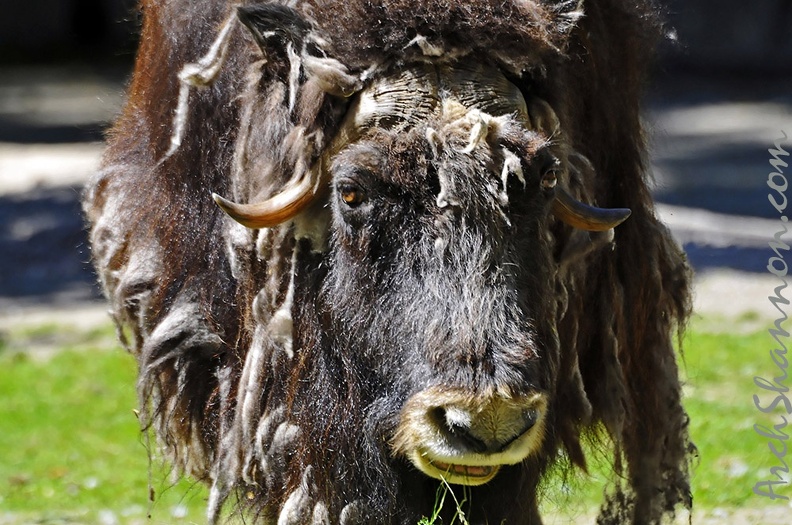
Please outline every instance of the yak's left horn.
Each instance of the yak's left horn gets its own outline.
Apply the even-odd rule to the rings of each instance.
[[[552,210],[555,216],[570,226],[587,231],[606,231],[619,225],[630,216],[632,210],[624,208],[598,208],[583,203],[575,199],[559,185],[555,188],[556,194]]]
[[[220,208],[232,218],[241,224],[249,228],[255,229],[273,227],[288,221],[306,209],[315,199],[321,189],[321,181],[319,176],[313,174],[313,169],[298,182],[282,191],[264,202],[247,204],[239,204],[226,199],[213,192],[212,197]]]

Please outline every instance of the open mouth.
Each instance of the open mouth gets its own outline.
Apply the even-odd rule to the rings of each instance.
[[[478,466],[464,465],[450,464],[438,461],[431,461],[432,465],[439,470],[449,473],[474,478],[487,478],[493,476],[500,467],[488,466]]]
[[[449,483],[473,486],[482,485],[490,481],[496,476],[500,469],[501,465],[469,465],[449,463],[429,458],[424,455],[420,455],[419,461],[421,470],[426,474],[438,479],[443,479]]]

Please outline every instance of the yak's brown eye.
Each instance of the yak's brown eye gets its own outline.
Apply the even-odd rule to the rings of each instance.
[[[542,176],[541,181],[541,187],[546,190],[550,190],[554,188],[557,184],[557,173],[553,170],[549,170]]]
[[[366,200],[366,196],[364,190],[355,184],[346,183],[339,185],[338,189],[339,195],[345,204],[351,207],[355,207],[361,204]]]

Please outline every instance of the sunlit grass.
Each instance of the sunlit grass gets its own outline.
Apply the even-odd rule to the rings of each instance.
[[[758,393],[763,399],[772,400],[753,384],[755,375],[771,379],[780,373],[768,354],[777,346],[766,330],[743,336],[700,333],[693,331],[685,347],[687,367],[686,406],[691,419],[691,434],[699,452],[699,459],[694,470],[694,502],[702,506],[756,506],[779,502],[756,496],[752,489],[757,480],[768,479],[770,467],[779,464],[768,448],[766,439],[757,434],[754,429],[755,424],[771,426],[780,423],[783,405],[773,414],[764,414],[754,406],[753,396]],[[792,497],[792,491],[786,490],[786,496]]]
[[[134,390],[136,370],[133,358],[117,347],[99,348],[91,345],[67,347],[43,357],[19,353],[19,341],[48,339],[56,327],[43,327],[6,338],[5,349],[0,357],[0,509],[22,523],[44,521],[91,523],[171,523],[204,522],[205,490],[188,482],[174,483],[163,466],[155,461],[151,468],[152,488],[155,498],[150,502],[149,456],[134,413],[137,403]]]
[[[756,481],[770,479],[769,468],[780,464],[767,447],[767,440],[753,431],[756,423],[770,426],[780,423],[783,405],[774,414],[763,414],[753,405],[753,395],[761,392],[752,381],[756,375],[771,379],[780,372],[768,355],[775,343],[765,330],[743,335],[704,332],[694,325],[687,334],[683,343],[684,356],[679,364],[684,384],[684,404],[690,418],[690,435],[699,452],[692,465],[693,507],[700,510],[721,507],[758,507],[783,503],[756,496],[752,489]],[[595,457],[588,476],[570,474],[567,479],[556,479],[548,488],[543,503],[544,511],[567,518],[595,514],[608,478],[608,458]],[[792,490],[787,490],[785,495],[792,498]],[[771,397],[763,396],[766,406]],[[787,434],[791,434],[792,428],[787,428]],[[577,523],[573,518],[568,523]]]
[[[0,523],[53,522],[104,523],[203,523],[207,489],[185,480],[174,484],[166,468],[155,461],[150,470],[148,451],[133,411],[138,406],[135,393],[136,367],[134,359],[112,342],[113,332],[109,327],[81,334],[69,333],[65,344],[43,353],[25,353],[25,345],[53,344],[65,328],[51,325],[2,334],[0,338]],[[691,419],[690,431],[700,453],[693,470],[694,501],[697,508],[759,506],[775,503],[752,493],[754,482],[769,478],[769,468],[779,463],[766,446],[768,441],[755,433],[753,424],[778,425],[782,407],[774,414],[765,415],[754,407],[752,396],[761,391],[753,384],[754,375],[771,379],[780,372],[768,354],[776,346],[765,330],[747,335],[709,334],[692,327],[684,342],[684,360],[680,365],[685,382],[685,404]],[[607,458],[592,458],[591,476],[559,474],[542,499],[544,512],[576,517],[590,515],[598,504],[607,475]],[[150,486],[155,497],[150,501]]]

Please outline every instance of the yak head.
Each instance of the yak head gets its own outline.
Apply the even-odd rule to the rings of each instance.
[[[398,56],[364,68],[347,66],[323,50],[327,43],[312,33],[311,24],[286,7],[267,5],[241,9],[240,14],[266,56],[265,79],[257,77],[240,140],[238,164],[247,180],[287,173],[276,190],[259,200],[240,205],[215,194],[216,203],[237,222],[253,230],[290,224],[296,240],[288,293],[274,319],[288,318],[289,358],[303,362],[303,377],[293,383],[305,393],[291,395],[293,405],[323,413],[321,390],[339,389],[355,399],[361,428],[376,429],[392,458],[404,459],[426,475],[459,484],[482,485],[493,479],[502,468],[541,454],[553,430],[554,395],[561,351],[556,327],[563,308],[556,296],[556,280],[561,269],[596,239],[611,241],[613,228],[628,217],[630,210],[596,208],[590,201],[591,164],[568,145],[559,119],[548,103],[526,92],[525,84],[492,56],[459,47],[445,51],[419,36]],[[324,377],[320,386],[300,387],[301,381]],[[577,235],[588,241],[568,250]],[[322,430],[317,437],[350,429]],[[324,375],[309,367],[334,369]],[[237,191],[241,201],[252,195]]]

